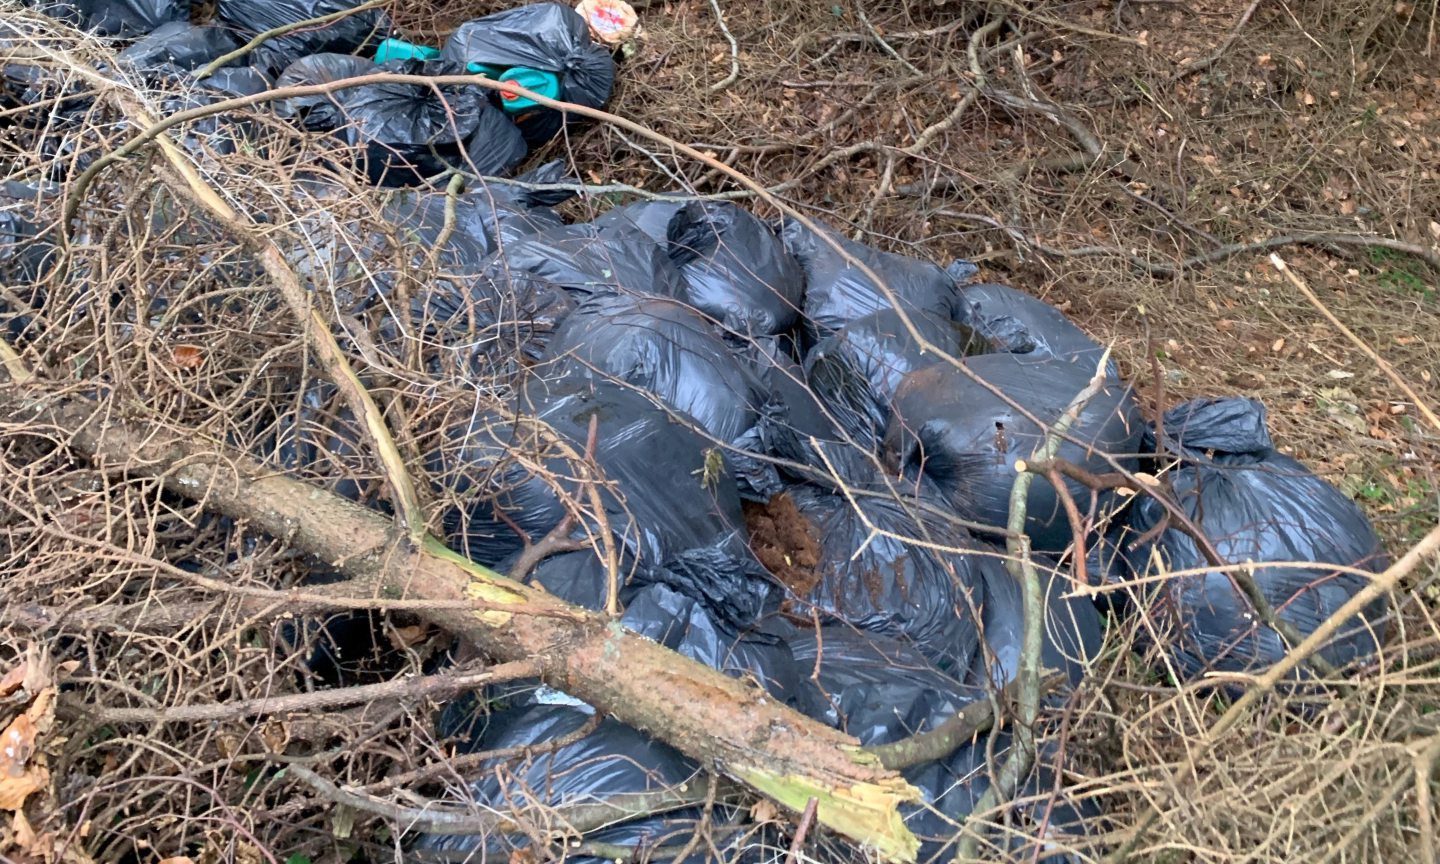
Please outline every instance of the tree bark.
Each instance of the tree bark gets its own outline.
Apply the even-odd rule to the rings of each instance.
[[[787,708],[756,687],[724,675],[628,631],[613,620],[567,604],[467,560],[430,537],[420,550],[389,519],[333,494],[280,474],[229,448],[136,421],[125,421],[90,400],[48,394],[33,386],[0,383],[0,423],[9,435],[50,430],[99,464],[159,478],[169,490],[201,503],[209,510],[240,519],[320,559],[356,580],[357,591],[372,591],[387,598],[441,601],[451,606],[419,613],[504,662],[537,661],[544,681],[669,744],[713,770],[737,780],[798,814],[816,797],[818,821],[892,861],[913,862],[919,845],[900,817],[898,804],[919,799],[919,792],[860,748],[854,739]],[[456,610],[452,601],[469,599],[472,610]]]

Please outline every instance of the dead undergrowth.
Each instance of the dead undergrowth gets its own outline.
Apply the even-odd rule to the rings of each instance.
[[[796,206],[886,248],[939,261],[970,257],[988,280],[1010,283],[1057,305],[1104,341],[1152,408],[1194,395],[1239,393],[1266,401],[1277,442],[1361,500],[1398,555],[1440,519],[1437,437],[1402,391],[1265,261],[1278,250],[1339,319],[1391,363],[1423,399],[1439,398],[1440,84],[1434,3],[1117,2],[1061,4],[682,2],[644,8],[645,42],[624,68],[613,111],[721,158]],[[198,861],[399,860],[402,820],[340,808],[286,763],[411,809],[460,794],[468,764],[432,722],[446,689],[417,694],[398,685],[433,671],[452,646],[406,611],[343,610],[320,594],[304,609],[270,592],[299,584],[315,568],[272,538],[217,518],[118,467],[74,461],[51,430],[0,430],[0,569],[5,578],[3,670],[28,658],[38,692],[60,675],[46,751],[45,823],[8,828],[34,861],[151,861],[184,854]],[[1148,809],[1159,816],[1129,852],[1135,862],[1435,861],[1440,700],[1440,583],[1424,569],[1406,586],[1401,630],[1386,653],[1317,709],[1298,713],[1277,698],[1216,739],[1211,730],[1232,696],[1214,685],[1178,687],[1117,631],[1089,681],[1046,728],[1072,760],[1066,784],[1106,814],[1072,851],[1094,861],[1125,844]],[[23,353],[29,367],[116,412],[242,448],[366,500],[386,500],[381,467],[355,451],[361,433],[305,346],[302,327],[264,283],[253,257],[160,183],[175,167],[150,149],[100,176],[85,199],[66,275],[46,285],[61,315]],[[338,173],[299,173],[333,154],[276,126],[265,153],[242,152],[206,163],[204,177],[296,256],[289,262],[338,297],[333,310],[394,430],[432,430],[445,411],[499,408],[529,334],[477,329],[463,351],[411,337],[375,345],[346,299],[382,279],[402,297],[443,276],[444,263],[415,254],[364,189]],[[595,126],[552,144],[588,184],[612,188],[567,205],[579,216],[625,199],[619,185],[736,195],[716,171],[612,127]],[[61,180],[132,134],[138,123],[97,104],[82,127],[0,137],[11,180]],[[413,36],[432,39],[492,4],[407,7],[397,15]],[[326,627],[339,631],[355,615],[385,622],[363,656],[325,659]],[[32,42],[74,56],[39,60],[54,67],[104,52],[45,34],[35,25]],[[314,701],[337,681],[394,688],[345,705]],[[420,477],[435,443],[419,431],[396,442]],[[280,694],[300,696],[296,711],[252,713],[245,701]],[[163,723],[165,713],[216,705],[202,722]],[[71,68],[69,97],[90,98],[90,84]],[[1012,858],[1043,861],[1038,843]],[[278,397],[252,411],[256,391]],[[554,456],[540,444],[520,460]],[[421,483],[427,513],[441,508]],[[782,855],[759,838],[751,850]]]

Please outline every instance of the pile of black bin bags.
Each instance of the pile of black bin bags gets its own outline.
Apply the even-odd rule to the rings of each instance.
[[[454,548],[502,571],[564,519],[577,463],[594,430],[593,461],[609,482],[599,491],[605,519],[575,526],[575,537],[607,529],[615,544],[624,625],[697,660],[749,681],[806,714],[875,745],[923,731],[1016,676],[1022,623],[1020,588],[1003,566],[996,535],[962,527],[954,517],[992,527],[1005,523],[1015,467],[1096,373],[1105,352],[1055,308],[1006,286],[972,283],[974,268],[960,262],[944,268],[833,238],[883,278],[881,289],[798,222],[770,225],[733,203],[661,200],[615,208],[591,223],[565,224],[546,206],[497,182],[462,195],[458,218],[474,226],[472,305],[551,291],[553,316],[519,336],[535,363],[516,370],[515,397],[501,409],[458,408],[444,421],[429,469],[438,490],[454,497],[444,524]],[[1075,421],[1059,455],[1098,474],[1121,468],[1169,476],[1181,505],[1229,561],[1308,560],[1375,570],[1386,565],[1368,523],[1342,494],[1270,446],[1260,405],[1242,399],[1189,402],[1166,415],[1160,435],[1142,418],[1114,363],[1106,364],[1103,385]],[[485,764],[469,793],[485,807],[562,802],[660,787],[690,777],[697,766],[639,732],[608,720],[582,741],[535,759]],[[1103,611],[1172,625],[1146,628],[1176,676],[1256,668],[1279,657],[1279,635],[1258,625],[1224,576],[1180,576]],[[1029,493],[1027,527],[1047,580],[1044,665],[1080,680],[1102,639],[1102,610],[1071,593],[1060,559],[1074,538],[1054,487],[1038,479]],[[440,731],[476,751],[541,742],[580,728],[591,708],[534,683],[450,706]],[[1112,514],[1107,532],[1089,539],[1092,578],[1116,580],[1204,566],[1187,534],[1149,531],[1162,516],[1154,502],[1099,496],[1096,512]],[[990,782],[986,765],[1010,746],[1004,732],[905,773],[927,798],[908,818],[929,854],[939,854]],[[747,542],[744,509],[784,497],[814,530],[809,582],[783,582],[759,563]],[[1305,633],[1361,587],[1359,577],[1294,566],[1254,571],[1276,610]],[[530,578],[569,602],[599,610],[607,600],[608,564],[589,550],[551,556]],[[1047,753],[1029,779],[1032,827],[1057,834],[1081,830],[1097,814],[1059,789],[1059,754]],[[683,846],[699,813],[683,811],[612,827],[593,839],[624,845]],[[1386,609],[1378,607],[1326,650],[1337,664],[1371,655],[1383,633]],[[432,836],[422,838],[416,853],[505,852],[523,838]],[[410,198],[405,212],[423,234],[438,215]],[[1088,507],[1091,491],[1077,484],[1070,492]],[[436,295],[426,308],[463,303]]]
[[[976,283],[973,264],[940,265],[879,250],[789,219],[772,225],[734,203],[666,198],[618,207],[589,223],[567,223],[555,210],[563,166],[543,165],[517,186],[495,178],[472,184],[455,198],[445,230],[446,193],[419,181],[468,159],[483,174],[502,174],[561,121],[538,111],[520,128],[482,91],[449,87],[374,84],[276,106],[296,123],[355,145],[363,167],[377,183],[419,187],[385,192],[384,212],[404,248],[443,264],[444,280],[398,296],[399,274],[357,259],[373,246],[338,243],[296,254],[301,276],[331,278],[339,310],[374,324],[379,351],[418,342],[430,373],[514,394],[502,404],[456,404],[427,420],[428,470],[453,548],[504,572],[527,547],[563,524],[614,555],[575,550],[544,559],[528,578],[575,605],[602,609],[614,570],[625,626],[754,686],[869,745],[924,732],[1017,675],[1022,601],[990,526],[1004,526],[1016,467],[1096,373],[1105,351],[1056,309],[1009,286]],[[1091,472],[1142,471],[1164,478],[1180,509],[1226,563],[1247,563],[1274,610],[1304,635],[1313,629],[1387,563],[1373,530],[1352,501],[1272,445],[1261,405],[1243,398],[1189,401],[1150,425],[1111,362],[1058,452]],[[1101,536],[1086,538],[1091,578],[1146,586],[1108,594],[1103,615],[1135,620],[1176,679],[1256,669],[1281,657],[1285,641],[1256,618],[1236,585],[1150,496],[1096,495],[1075,483],[1071,496],[1108,520]],[[108,37],[132,40],[125,60],[156,76],[190,74],[264,29],[345,8],[352,0],[220,0],[215,23],[191,25],[188,6],[157,0],[44,0],[43,8]],[[483,764],[468,792],[483,807],[552,804],[656,788],[687,779],[698,767],[659,742],[609,719],[579,741],[540,756]],[[613,82],[613,64],[569,7],[538,3],[465,24],[436,59],[390,60],[395,69],[423,74],[520,65],[552,73],[568,100],[602,105]],[[330,386],[256,402],[249,444],[258,456],[356,501],[383,508],[380,485],[356,474],[362,432]],[[207,82],[222,94],[361,76],[377,68],[367,52],[389,27],[379,12],[368,11],[284,36]],[[1103,611],[1070,591],[1062,559],[1075,539],[1056,488],[1038,477],[1028,493],[1026,527],[1046,580],[1044,664],[1078,682],[1100,647]],[[450,704],[438,731],[474,751],[542,743],[580,728],[592,709],[533,681]],[[40,211],[55,189],[9,183],[0,192],[0,277],[26,308],[0,307],[0,330],[17,343],[34,338],[55,247]],[[1003,731],[905,773],[926,797],[908,816],[927,853],[938,855],[990,782],[986,766],[1009,747]],[[796,572],[771,573],[752,550],[745,510],[784,504],[811,538]],[[1060,789],[1058,754],[1041,754],[1020,817],[1052,833],[1082,830],[1095,814]],[[683,846],[698,813],[682,811],[610,827],[591,839],[620,845]],[[1388,609],[1379,602],[1325,647],[1328,661],[1345,665],[1374,656],[1385,635]],[[425,835],[414,853],[506,852],[525,838]],[[578,484],[585,462],[604,474],[594,502]],[[38,84],[5,70],[8,98]],[[583,500],[588,514],[566,524],[572,500]]]
[[[362,0],[219,0],[206,23],[195,23],[200,6],[187,0],[24,0],[29,6],[94,34],[127,43],[117,58],[122,71],[187,95],[168,98],[166,108],[171,113],[215,101],[261,93],[274,88],[326,84],[379,73],[430,76],[484,73],[494,79],[518,69],[553,85],[545,95],[596,109],[607,104],[614,86],[615,63],[610,49],[592,41],[586,20],[572,7],[554,2],[525,5],[463,23],[441,50],[400,42],[405,51],[383,50],[392,27],[382,8],[361,8]],[[374,184],[393,187],[418,185],[452,170],[483,176],[504,176],[565,126],[565,116],[526,99],[522,107],[493,90],[474,86],[372,81],[322,94],[277,100],[273,111],[306,130],[331,137],[337,146],[316,149],[352,154],[355,168]],[[241,114],[228,114],[195,123],[208,148],[221,155],[237,151],[251,125]],[[6,67],[3,86],[11,100],[23,105],[41,101],[45,95],[32,67]],[[348,10],[359,10],[321,25],[304,27],[266,40],[250,52],[230,57],[260,32]],[[64,102],[56,114],[82,116],[90,100],[75,99]],[[219,69],[206,68],[225,57]],[[516,78],[522,86],[535,80]]]

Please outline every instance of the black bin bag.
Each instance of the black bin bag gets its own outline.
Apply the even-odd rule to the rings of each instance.
[[[1058,570],[1054,561],[1038,555],[1032,558],[1044,588],[1044,621],[1041,666],[1063,674],[1072,685],[1078,684],[1100,654],[1103,638],[1103,622],[1094,602],[1083,596],[1071,596],[1073,585],[1067,568]],[[976,655],[967,683],[986,688],[1000,688],[1017,679],[1023,640],[1024,610],[1021,584],[1003,567],[985,570],[985,603],[980,616],[981,649]],[[995,560],[1005,560],[1005,549],[990,547]]]
[[[956,827],[972,814],[1006,760],[1014,740],[1008,730],[982,734],[974,742],[961,747],[945,759],[905,770],[902,776],[922,792],[924,805],[901,805],[906,825],[921,841],[919,861],[942,861],[955,859],[961,832]],[[1009,853],[999,860],[1014,861],[1042,860],[1050,864],[1081,864],[1095,859],[1063,851],[1067,840],[1083,838],[1102,815],[1094,800],[1073,795],[1060,783],[1064,754],[1054,739],[1041,742],[1034,764],[1013,796],[1020,804],[1011,811],[1011,831],[992,833],[990,841],[1001,844]]]
[[[778,601],[773,583],[747,547],[738,493],[725,471],[707,478],[705,451],[713,445],[634,388],[575,375],[550,379],[528,376],[506,417],[486,410],[448,420],[427,464],[438,490],[460,497],[445,513],[445,528],[454,545],[475,560],[492,566],[519,552],[525,545],[517,530],[536,543],[564,518],[566,510],[548,477],[557,478],[566,497],[576,495],[574,479],[581,471],[551,443],[556,435],[577,455],[585,451],[592,416],[596,424],[595,459],[607,482],[601,492],[607,519],[617,546],[633,564],[624,568],[628,585],[662,584],[704,603],[721,621],[749,623]],[[540,419],[550,430],[544,435],[525,417]]]
[[[936,365],[907,375],[897,393],[885,441],[885,463],[910,478],[923,476],[934,482],[962,515],[987,525],[1002,527],[1008,524],[1009,500],[1017,460],[1029,460],[1049,430],[1078,393],[1087,387],[1095,371],[1070,362],[1008,354],[983,354],[961,360],[969,372],[1025,409],[1040,425],[961,371],[948,365]],[[1101,454],[1110,454],[1129,470],[1136,470],[1143,424],[1128,387],[1117,381],[1107,383],[1086,405],[1059,448],[1057,456],[1097,474],[1113,470]],[[1072,542],[1072,529],[1055,489],[1041,476],[1030,483],[1025,529],[1036,551],[1061,552]],[[1088,510],[1091,491],[1074,480],[1066,480],[1068,490],[1083,513]],[[1098,503],[1107,508],[1115,499],[1107,492]]]
[[[24,5],[101,36],[129,39],[141,37],[168,23],[187,21],[190,11],[190,0],[25,0]]]
[[[795,628],[777,617],[767,619],[752,626],[737,628],[716,620],[704,605],[663,585],[650,585],[628,597],[621,623],[628,629],[709,667],[749,681],[793,707],[804,708],[814,704],[814,686],[806,679],[811,670],[798,665],[787,640],[794,637]]]
[[[833,622],[815,630],[802,630],[788,643],[796,663],[810,677],[820,699],[804,710],[809,716],[858,739],[862,747],[892,743],[932,729],[986,694],[935,668],[926,657],[907,644]]]
[[[682,298],[686,295],[684,277],[663,247],[634,227],[571,224],[529,234],[500,245],[484,272],[498,283],[517,276],[539,277],[581,296],[599,293],[614,293]]]
[[[442,57],[463,67],[474,64],[501,69],[522,67],[558,75],[560,100],[600,109],[608,102],[614,85],[615,66],[609,50],[592,42],[585,18],[569,6],[556,3],[534,3],[466,22],[453,33],[443,48]],[[516,124],[533,147],[544,143],[556,135],[566,122],[563,114],[548,108],[535,106],[515,116]]]
[[[815,345],[806,355],[805,370],[809,384],[843,428],[871,448],[883,435],[890,416],[892,399],[906,373],[943,361],[939,352],[923,350],[895,310],[887,309],[851,321]],[[956,358],[979,351],[982,343],[964,326],[929,312],[912,312],[909,320],[924,339],[943,353]]]
[[[669,299],[608,294],[593,296],[580,304],[560,327],[549,343],[548,356],[568,367],[579,367],[596,376],[623,382],[655,395],[662,403],[684,414],[676,423],[691,417],[703,432],[720,443],[731,443],[755,424],[761,399],[759,383],[709,321],[684,304]]]
[[[1304,637],[1370,582],[1365,576],[1327,569],[1327,563],[1377,572],[1389,565],[1377,536],[1356,503],[1289,456],[1276,452],[1266,430],[1264,406],[1255,400],[1234,398],[1189,401],[1164,415],[1164,440],[1179,464],[1167,474],[1180,507],[1207,536],[1224,562],[1314,562],[1319,566],[1255,567],[1252,576],[1276,613]],[[1182,675],[1198,676],[1208,671],[1252,671],[1279,661],[1288,650],[1282,636],[1261,624],[1239,587],[1225,573],[1212,570],[1196,575],[1173,576],[1151,590],[1138,586],[1136,598],[1161,626],[1162,645]],[[1157,536],[1151,534],[1164,510],[1149,497],[1137,498],[1128,510],[1125,529],[1118,542],[1132,576],[1154,576],[1161,564],[1169,571],[1209,568],[1209,562],[1189,535],[1173,524]],[[1346,625],[1318,654],[1339,667],[1373,655],[1386,634],[1388,605],[1382,597]]]
[[[363,76],[377,71],[374,63],[363,58],[339,53],[317,53],[300,58],[285,66],[278,76],[276,83],[277,88],[285,88],[324,84]],[[344,125],[346,121],[340,95],[343,91],[333,93],[290,97],[275,101],[274,109],[278,116],[299,122],[308,131],[332,131]]]
[[[274,86],[273,77],[265,71],[255,66],[230,66],[219,69],[199,82],[199,87],[218,93],[227,98],[233,98],[254,95],[265,92]]]
[[[353,52],[363,53],[386,36],[390,26],[384,10],[373,8],[351,14],[326,24],[306,27],[269,39],[255,49],[250,62],[277,73],[303,56],[326,53],[349,54]],[[216,14],[222,22],[231,26],[248,38],[271,29],[357,8],[363,4],[364,0],[217,0]]]
[[[917,499],[890,497],[889,493],[855,496],[854,506],[846,495],[805,487],[793,487],[789,492],[801,515],[811,523],[820,546],[813,587],[793,600],[796,612],[844,622],[863,631],[908,642],[946,672],[962,677],[974,659],[980,640],[979,611],[984,608],[986,578],[1002,566],[1001,561],[965,532]],[[871,533],[871,525],[890,534],[920,542],[909,542]],[[934,544],[959,551],[949,554],[919,543]]]
[[[409,239],[428,250],[440,239],[444,230],[447,208],[453,211],[453,225],[448,235],[450,245],[467,250],[462,260],[467,274],[481,274],[487,257],[506,244],[526,236],[564,227],[565,223],[551,207],[565,199],[552,193],[534,192],[509,183],[475,179],[466,183],[464,190],[452,198],[445,190],[430,188],[410,188],[391,191],[385,199],[384,219],[414,234]],[[515,179],[525,183],[555,182],[565,166],[552,163]]]
[[[1093,374],[1105,350],[1054,306],[1008,286],[984,283],[962,287],[954,318],[970,328],[988,344],[990,351],[1056,358],[1077,363]],[[1118,368],[1112,359],[1105,368],[1109,377],[1119,378]]]
[[[699,771],[698,766],[674,749],[608,717],[592,733],[564,747],[510,760],[492,758],[475,769],[467,793],[469,799],[485,811],[523,814],[571,804],[586,804],[634,793],[654,792],[686,782]],[[491,713],[482,733],[473,740],[469,752],[537,746],[580,730],[592,715],[588,709],[568,705],[534,704]],[[467,852],[473,861],[506,860],[512,852],[530,845],[525,833],[505,834],[499,832],[487,835],[422,834],[411,851],[417,860],[464,860]],[[625,846],[653,845],[663,837],[667,845],[686,842],[700,813],[699,807],[670,814],[638,818],[585,835],[587,841]],[[583,857],[567,857],[571,861],[593,861]]]
[[[412,186],[448,169],[466,168],[466,146],[480,127],[483,112],[494,110],[473,88],[448,85],[436,88],[424,84],[378,83],[345,89],[336,94],[345,125],[340,130],[342,139],[353,149],[361,170],[373,184],[388,186]],[[404,60],[387,62],[378,68],[383,71],[410,74],[442,74],[452,71],[440,63]]]
[[[161,26],[122,51],[118,58],[120,62],[142,71],[170,70],[177,71],[193,71],[238,48],[240,44],[228,29],[215,26],[194,26],[187,22],[171,22]]]
[[[741,336],[773,336],[789,329],[798,319],[803,301],[804,274],[798,261],[785,249],[782,241],[765,222],[732,202],[692,201],[680,208],[668,226],[666,237],[672,256],[679,262],[686,279],[688,300],[694,307]]]
[[[781,233],[786,250],[801,263],[806,279],[804,308],[806,334],[812,343],[856,319],[894,306],[884,291],[858,268],[850,265],[826,240],[788,217],[783,223]],[[847,252],[878,275],[906,312],[925,311],[949,319],[954,313],[958,289],[953,277],[935,264],[897,254],[880,251],[842,237],[831,229],[824,229]]]

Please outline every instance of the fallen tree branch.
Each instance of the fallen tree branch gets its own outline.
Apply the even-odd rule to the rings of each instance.
[[[899,804],[918,799],[918,791],[859,747],[854,739],[795,712],[761,691],[629,632],[606,617],[579,609],[472,562],[430,538],[422,550],[410,549],[388,519],[357,504],[270,470],[247,456],[154,427],[119,421],[96,402],[47,394],[33,386],[0,386],[0,418],[24,432],[56,430],[75,451],[140,475],[158,477],[172,493],[204,502],[206,509],[249,522],[262,532],[287,539],[294,549],[315,555],[356,579],[373,581],[383,595],[438,601],[479,600],[484,609],[423,611],[422,616],[479,647],[500,662],[535,661],[544,681],[669,744],[701,763],[798,812],[816,796],[819,822],[895,861],[913,861],[919,844],[900,818]]]

